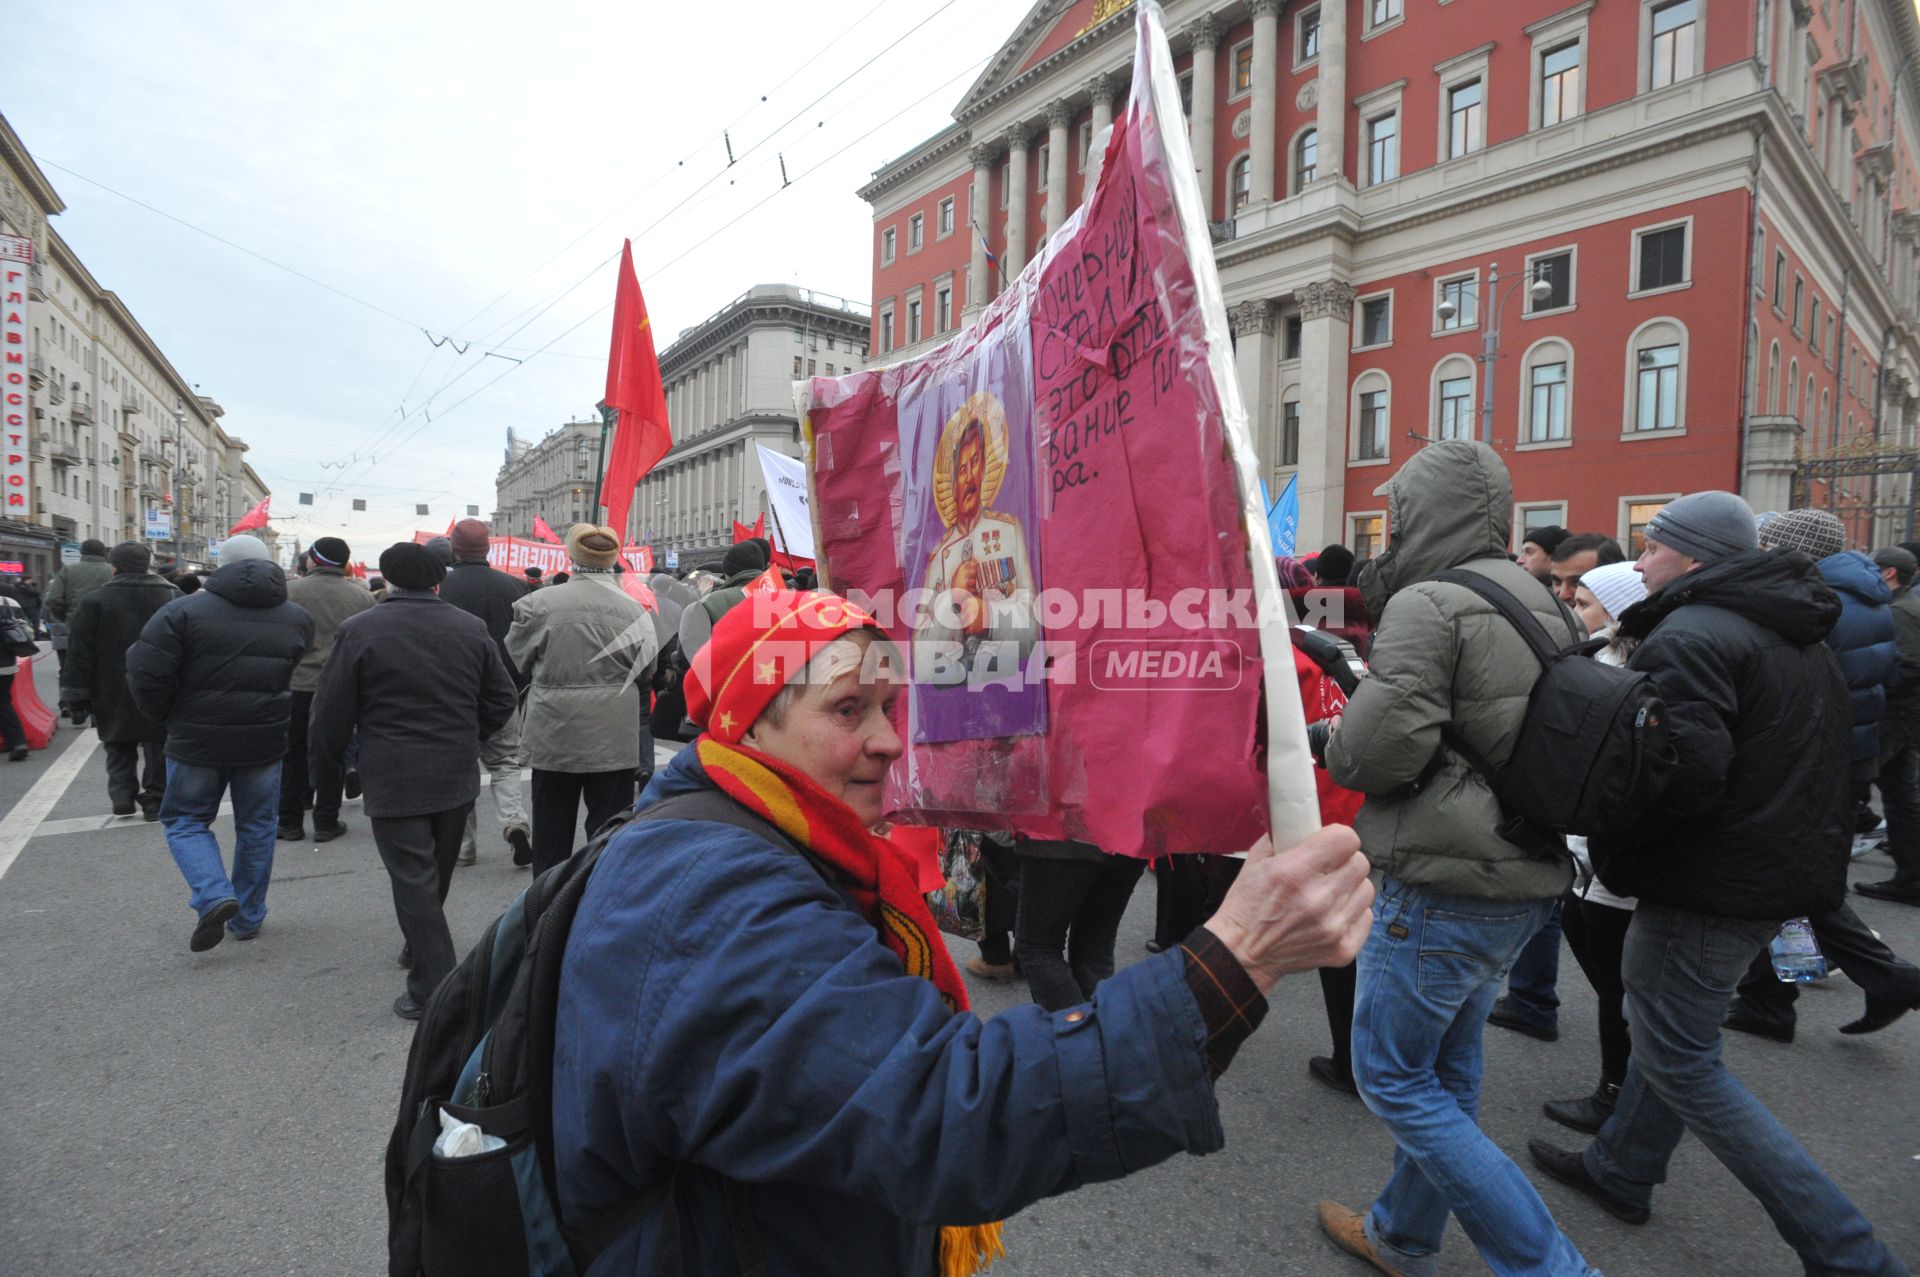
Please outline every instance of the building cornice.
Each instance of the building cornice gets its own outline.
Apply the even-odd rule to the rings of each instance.
[[[739,337],[757,328],[814,328],[825,334],[858,337],[863,347],[871,332],[871,315],[810,302],[800,298],[775,294],[757,297],[749,295],[735,301],[669,346],[659,357],[663,380],[669,380],[699,365],[709,357],[736,344]]]
[[[1132,36],[1133,23],[1117,19],[1132,10],[1122,10],[1107,20],[1091,27],[1045,58],[996,86],[990,87],[987,77],[956,107],[954,115],[961,123],[971,125],[1036,86],[1043,85],[1064,69],[1085,60],[1104,47]],[[1014,58],[1022,57],[1030,46],[1017,36],[1001,51],[1015,50]],[[1036,116],[1045,108],[1042,102],[1036,105]],[[1060,4],[1059,11],[1064,12],[1066,5]]]
[[[51,216],[65,211],[66,205],[4,115],[0,115],[0,158],[23,177],[29,194],[38,205],[43,216]]]
[[[956,122],[919,144],[901,159],[875,170],[873,179],[855,193],[862,199],[872,204],[879,197],[899,187],[913,177],[954,152],[964,149],[971,141],[971,131]]]

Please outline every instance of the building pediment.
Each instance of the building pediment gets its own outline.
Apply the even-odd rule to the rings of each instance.
[[[1063,50],[1096,33],[1105,36],[1111,28],[1131,30],[1127,17],[1133,13],[1133,0],[1038,0],[953,111],[956,119],[965,120],[981,112],[1035,68],[1055,58]]]

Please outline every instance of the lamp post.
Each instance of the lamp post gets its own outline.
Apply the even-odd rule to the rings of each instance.
[[[1483,346],[1479,361],[1482,366],[1482,403],[1480,413],[1480,441],[1491,446],[1495,372],[1499,355],[1501,311],[1505,301],[1528,279],[1524,273],[1510,281],[1506,294],[1500,292],[1501,280],[1496,263],[1489,270],[1487,293],[1494,301],[1483,318]],[[1544,301],[1552,293],[1552,283],[1538,272],[1531,282],[1528,292],[1534,302]],[[1458,314],[1458,306],[1450,299],[1442,299],[1435,312],[1444,324]]]

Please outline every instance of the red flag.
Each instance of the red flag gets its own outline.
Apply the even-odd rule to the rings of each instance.
[[[744,595],[778,592],[787,588],[784,578],[776,568],[770,566],[765,572],[744,587]]]
[[[270,494],[231,527],[228,534],[230,536],[265,527],[269,521]]]
[[[627,518],[637,483],[665,454],[672,444],[666,401],[646,307],[634,272],[629,239],[623,249],[617,289],[605,397],[607,406],[619,410],[600,499],[607,512],[606,523],[625,537]]]
[[[557,545],[564,545],[563,539],[555,533],[542,517],[536,515],[533,522],[532,531],[535,536],[547,542]]]
[[[764,538],[764,514],[757,518],[755,524],[750,528],[736,520],[732,520],[733,540],[736,545],[751,538]]]

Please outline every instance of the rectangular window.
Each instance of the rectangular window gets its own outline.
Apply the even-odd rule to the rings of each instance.
[[[1686,226],[1679,225],[1645,233],[1640,236],[1637,275],[1637,292],[1678,285],[1685,282]],[[1776,285],[1776,305],[1780,296]]]
[[[1300,405],[1296,400],[1283,403],[1282,414],[1279,465],[1286,467],[1298,466],[1299,461]]]
[[[894,309],[889,305],[882,308],[880,315],[881,339],[881,351],[886,354],[894,349]]]
[[[1631,502],[1626,503],[1626,552],[1629,559],[1634,559],[1644,552],[1646,545],[1645,533],[1650,522],[1668,503],[1664,500],[1659,501]]]
[[[908,250],[910,253],[920,251],[924,245],[924,214],[915,214],[910,218],[909,225]]]
[[[1642,349],[1638,355],[1638,384],[1635,429],[1641,431],[1676,429],[1678,421],[1679,347],[1674,344]]]
[[[1001,164],[999,185],[1000,195],[999,205],[1003,210],[1009,206],[1011,182],[1011,160]]]
[[[1049,180],[1050,158],[1050,143],[1043,143],[1038,147],[1037,163],[1038,167],[1037,188],[1042,191],[1048,190]]]
[[[907,303],[907,329],[906,340],[909,345],[918,342],[921,337],[921,323],[922,303],[918,300],[912,300]]]
[[[1529,289],[1528,313],[1539,313],[1565,308],[1572,304],[1572,252],[1568,250],[1534,259],[1531,264],[1534,279],[1547,281],[1548,291],[1544,297],[1535,299]]]
[[[1301,358],[1303,327],[1303,321],[1301,315],[1296,314],[1286,317],[1284,328],[1284,347],[1283,360],[1297,360]]]
[[[807,376],[811,378],[817,374],[817,361],[813,359],[808,359],[806,364],[807,372]]]
[[[1439,419],[1437,423],[1436,437],[1440,439],[1472,440],[1474,427],[1471,398],[1472,384],[1471,378],[1462,376],[1441,380],[1439,387]]]
[[[1364,461],[1385,459],[1388,455],[1387,438],[1388,429],[1387,392],[1383,390],[1370,390],[1360,394],[1360,419],[1357,446],[1357,458]]]
[[[1442,332],[1474,327],[1477,323],[1477,280],[1471,275],[1440,281],[1438,302],[1436,308],[1437,326]]]
[[[1384,515],[1350,515],[1350,547],[1354,552],[1356,561],[1365,561],[1379,556],[1384,547]]]
[[[1540,120],[1542,127],[1551,126],[1571,119],[1579,115],[1581,66],[1581,45],[1577,40],[1546,51],[1541,55],[1542,93]]]
[[[1821,300],[1816,296],[1811,299],[1809,324],[1807,333],[1809,344],[1817,351],[1819,347],[1821,330]]]
[[[1697,0],[1673,0],[1652,10],[1651,88],[1658,89],[1692,76],[1696,57],[1696,41],[1698,37]]]
[[[1537,530],[1550,527],[1564,527],[1566,523],[1566,503],[1523,507],[1520,514],[1518,534],[1522,545],[1529,534]]]
[[[944,238],[954,233],[955,221],[955,199],[950,195],[939,202],[937,214],[937,237]]]
[[[836,375],[835,365],[830,362],[825,365],[825,375],[830,378]]]
[[[1449,125],[1448,157],[1458,157],[1479,149],[1484,122],[1484,97],[1482,80],[1476,79],[1448,88],[1447,105]]]
[[[1316,6],[1302,12],[1297,19],[1296,65],[1316,58],[1320,51],[1320,8]]]
[[[793,358],[793,378],[797,380],[801,378],[803,374],[803,357],[796,354]]]
[[[1078,171],[1085,173],[1090,154],[1094,134],[1092,120],[1080,123],[1078,135],[1079,141],[1076,151]]]
[[[1368,347],[1387,344],[1391,339],[1391,299],[1390,294],[1366,299],[1361,302],[1361,346]]]
[[[1368,161],[1368,185],[1376,185],[1397,178],[1399,170],[1399,151],[1397,121],[1397,113],[1388,113],[1367,121]]]
[[[1529,386],[1530,398],[1528,428],[1528,441],[1537,443],[1564,440],[1568,438],[1567,366],[1565,362],[1535,364],[1529,371]]]
[[[882,265],[892,264],[896,259],[897,231],[893,228],[886,228],[882,234]]]
[[[938,290],[936,294],[936,310],[937,332],[945,333],[952,327],[952,288],[946,287]]]
[[[1253,79],[1253,46],[1250,40],[1233,47],[1231,55],[1232,65],[1231,93],[1235,95],[1250,92]]]
[[[1403,0],[1372,0],[1370,8],[1370,26],[1377,27],[1398,20],[1403,16]]]

